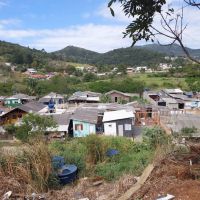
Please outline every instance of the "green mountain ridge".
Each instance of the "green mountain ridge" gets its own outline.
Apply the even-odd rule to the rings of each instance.
[[[85,50],[87,49],[71,46],[69,46],[61,50],[51,53],[63,59],[67,59],[66,58],[74,60],[74,61],[88,64],[107,65],[148,65],[160,63],[165,61],[164,57],[167,56],[186,57],[184,52],[180,46],[176,44],[170,45],[170,46],[155,44],[149,44],[147,45],[130,47],[126,48],[121,48],[112,50],[105,53],[98,53],[93,51]],[[200,58],[200,49],[196,49],[186,48],[189,53],[195,58]]]
[[[148,44],[150,45],[145,45],[138,47],[141,48],[146,49],[157,52],[165,54],[169,56],[178,56],[185,57],[185,54],[183,50],[180,45],[176,44],[170,45],[166,45],[152,44]],[[200,58],[200,49],[195,49],[187,48],[186,46],[186,50],[190,53],[191,56],[196,58]]]
[[[50,57],[50,55],[43,50],[32,49],[28,47],[21,46],[21,45],[3,41],[0,41],[0,54],[1,60],[8,61],[6,62],[11,62],[17,64],[30,64],[34,62],[38,62],[41,60],[43,60]]]
[[[114,66],[119,65],[129,66],[142,65],[152,65],[157,64],[161,62],[165,62],[164,56],[185,56],[184,52],[179,45],[175,44],[168,46],[164,46],[157,44],[150,44],[146,45],[115,49],[104,53],[100,53],[82,48],[73,46],[69,46],[61,50],[49,53],[45,52],[45,50],[39,50],[33,49],[16,44],[10,43],[11,42],[0,41],[0,57],[1,61],[10,62],[18,64],[27,65],[32,64],[32,66],[42,65],[44,63],[48,63],[49,60],[59,60],[86,64],[99,65],[97,66],[105,65],[103,66],[110,65]],[[187,48],[188,52],[195,58],[200,58],[200,49],[195,49]]]
[[[117,49],[104,53],[99,53],[81,48],[72,46],[69,46],[63,49],[52,53],[54,55],[55,55],[61,59],[70,59],[77,62],[81,63],[99,65],[127,65],[125,66],[153,64],[163,61],[165,55],[157,52],[153,52],[153,51],[147,49],[143,49],[139,47],[135,47],[121,48]]]

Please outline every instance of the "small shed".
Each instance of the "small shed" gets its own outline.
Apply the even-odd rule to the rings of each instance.
[[[103,117],[104,129],[104,133],[105,135],[118,136],[133,137],[133,130],[135,114],[131,111],[121,110],[117,110],[119,111],[115,111],[105,112]]]

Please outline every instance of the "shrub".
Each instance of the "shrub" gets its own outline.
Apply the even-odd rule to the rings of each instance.
[[[164,130],[159,127],[155,127],[153,128],[148,128],[144,129],[143,133],[144,141],[148,144],[153,148],[155,148],[160,145],[168,144],[170,140],[170,138],[164,131]]]
[[[184,136],[192,136],[192,134],[197,132],[198,129],[197,128],[193,126],[194,127],[185,127],[181,129],[181,135]]]

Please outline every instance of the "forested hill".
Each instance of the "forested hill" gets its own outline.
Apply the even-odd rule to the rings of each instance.
[[[30,64],[34,62],[40,62],[46,58],[49,58],[51,55],[47,53],[43,50],[40,51],[40,50],[33,49],[16,44],[11,43],[3,41],[0,41],[0,58],[5,61],[10,62],[17,64]]]
[[[185,54],[180,45],[175,44],[171,45],[162,45],[154,44],[150,44],[148,45],[140,46],[140,48],[149,50],[161,53],[166,54],[170,56],[185,56]],[[186,48],[188,52],[189,52],[191,56],[196,58],[200,58],[200,49],[196,49]]]
[[[76,62],[83,63],[93,64],[98,65],[125,65],[129,66],[136,65],[148,65],[158,63],[164,60],[164,58],[165,54],[163,54],[149,50],[140,48],[141,47],[123,48],[117,49],[110,51],[106,53],[99,53],[91,51],[82,48],[71,46],[69,46],[59,51],[53,52],[52,54],[57,56],[61,59],[71,59]]]

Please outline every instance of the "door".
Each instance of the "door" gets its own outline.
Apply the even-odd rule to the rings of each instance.
[[[123,136],[124,135],[123,126],[124,125],[118,125],[118,132],[119,136]]]
[[[107,135],[116,136],[117,134],[117,129],[116,131],[117,128],[116,123],[104,123],[104,129],[105,135]]]

